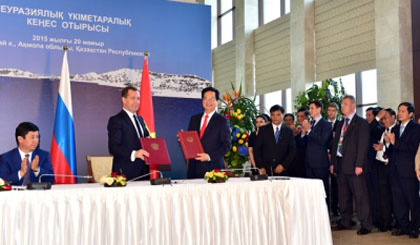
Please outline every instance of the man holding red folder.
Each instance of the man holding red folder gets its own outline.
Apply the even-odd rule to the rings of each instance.
[[[202,90],[202,104],[205,112],[192,116],[187,130],[194,130],[198,132],[204,151],[203,153],[198,153],[196,158],[189,160],[187,175],[188,178],[203,178],[205,173],[215,169],[224,169],[224,156],[229,150],[231,145],[230,138],[230,131],[227,119],[216,112],[219,98],[219,91],[212,87],[208,87]]]

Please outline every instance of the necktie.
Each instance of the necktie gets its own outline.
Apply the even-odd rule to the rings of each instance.
[[[344,136],[347,129],[349,125],[349,118],[345,118],[345,122],[343,126],[339,141],[338,147],[338,151],[342,157],[342,154],[343,156],[342,149]]]
[[[208,121],[208,117],[209,117],[207,113],[205,116],[205,118],[203,124],[200,130],[200,139],[201,139],[205,131]]]
[[[315,120],[312,120],[311,123],[311,132],[313,129],[315,124]]]
[[[400,132],[399,130],[400,134],[400,139],[402,135],[405,128],[405,126],[403,125],[400,126]]]
[[[276,143],[278,143],[279,135],[280,137],[280,132],[279,127],[276,127],[275,137]]]
[[[29,184],[30,182],[30,170],[31,172],[30,163],[29,154],[25,154],[25,156],[27,159],[27,171],[23,177],[23,185],[25,186]]]
[[[138,119],[136,115],[133,115],[136,127],[137,127],[137,130],[139,138],[142,137],[143,137],[143,136],[140,125],[138,121]]]

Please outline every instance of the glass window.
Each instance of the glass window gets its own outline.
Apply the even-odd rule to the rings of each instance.
[[[270,108],[274,105],[277,104],[281,105],[282,99],[282,94],[281,90],[276,91],[265,94],[265,95],[264,105],[265,111],[269,112]]]
[[[272,21],[275,19],[279,18],[281,15],[281,0],[264,0],[263,13],[263,22],[264,24]]]
[[[221,2],[221,14],[227,12],[225,11],[231,10],[233,6],[232,5],[232,1],[228,0],[223,0],[219,1]]]
[[[291,13],[290,12],[290,0],[284,0],[285,2],[285,14]]]
[[[345,89],[347,95],[352,95],[356,97],[356,90],[355,77],[355,73],[339,77],[334,78],[332,79],[338,82],[341,79],[343,86]]]
[[[362,104],[366,104],[377,103],[377,78],[376,69],[371,70],[365,71],[361,73],[362,85]]]
[[[292,93],[291,88],[287,88],[289,89],[286,89],[286,107],[285,109],[287,113],[292,113],[293,111],[293,106]]]
[[[232,17],[233,19],[233,14],[231,10],[230,12],[221,17],[221,44],[223,44],[232,40],[233,40],[233,22]]]

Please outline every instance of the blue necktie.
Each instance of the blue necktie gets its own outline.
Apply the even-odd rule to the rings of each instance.
[[[280,132],[279,127],[276,127],[275,138],[277,144],[280,134]]]
[[[315,124],[315,120],[312,120],[311,123],[311,132],[313,129]]]
[[[30,163],[29,154],[25,154],[25,156],[27,159],[27,171],[26,173],[23,177],[23,185],[25,186],[29,184],[30,182],[30,170],[31,172]]]
[[[405,126],[403,125],[400,126],[400,132],[399,130],[400,134],[400,139],[402,135],[405,128]]]

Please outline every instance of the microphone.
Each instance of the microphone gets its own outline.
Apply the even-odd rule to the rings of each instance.
[[[151,185],[160,185],[171,184],[171,178],[164,178],[162,172],[157,170],[153,170],[153,172],[150,172],[146,174],[139,176],[136,177],[127,181],[128,182],[132,182],[147,176],[149,176],[155,172],[158,172],[160,174],[160,178],[158,178],[150,180]]]
[[[71,177],[89,179],[94,178],[91,176],[76,175],[62,174],[43,174],[41,175],[40,176],[38,182],[32,182],[27,185],[27,190],[46,190],[51,189],[51,183],[49,182],[41,182],[42,178],[45,176],[54,176]]]
[[[250,180],[253,181],[267,180],[268,179],[268,175],[266,174],[251,174],[250,176]],[[252,173],[251,169],[252,170],[258,170],[259,173],[260,169],[261,168],[253,167],[252,168],[238,169],[239,168],[227,169],[221,169],[221,171],[228,171],[232,170],[234,171],[239,170],[244,172],[248,172]]]

